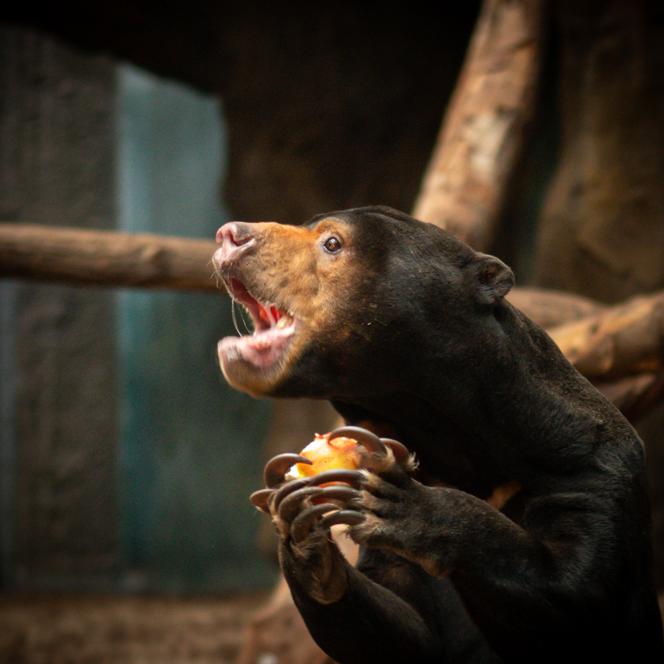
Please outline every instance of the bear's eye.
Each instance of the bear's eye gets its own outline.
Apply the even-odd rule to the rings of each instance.
[[[340,240],[336,236],[332,236],[327,238],[323,245],[324,249],[329,253],[333,254],[338,252],[342,249],[342,244]]]

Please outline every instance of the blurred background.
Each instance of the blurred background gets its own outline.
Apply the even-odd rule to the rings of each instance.
[[[0,10],[0,221],[210,239],[225,220],[238,219],[301,223],[320,211],[377,203],[413,211],[447,110],[465,81],[458,78],[481,12],[525,12],[535,27],[523,35],[506,23],[512,56],[534,66],[527,113],[507,138],[520,146],[496,145],[494,162],[508,171],[489,203],[478,189],[478,199],[491,213],[493,232],[473,243],[512,264],[520,284],[562,290],[607,305],[664,289],[664,12],[660,3],[624,0],[543,3],[532,0],[497,0],[392,8],[346,3],[336,6],[204,2],[120,2],[77,6],[30,3]],[[8,278],[0,280],[0,661],[233,661],[250,611],[264,602],[277,577],[270,542],[246,496],[261,484],[261,467],[268,451],[301,447],[315,431],[328,430],[335,419],[326,404],[256,401],[227,388],[216,364],[216,340],[232,332],[230,301],[222,294],[78,287]],[[655,521],[658,584],[664,588],[664,402],[660,394],[631,417],[647,443]],[[460,132],[493,137],[478,122]],[[508,125],[514,109],[499,106],[497,116]]]

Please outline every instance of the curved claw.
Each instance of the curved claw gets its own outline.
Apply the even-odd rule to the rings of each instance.
[[[314,476],[308,480],[308,486],[314,486],[329,483],[345,483],[356,489],[360,487],[364,481],[364,476],[362,472],[354,470],[337,469],[322,472]]]
[[[290,536],[296,542],[300,541],[308,535],[319,516],[338,509],[337,505],[330,503],[322,503],[324,504],[315,505],[306,509],[297,516],[291,525],[290,530]]]
[[[249,498],[252,504],[258,509],[264,512],[269,514],[269,510],[268,503],[270,496],[274,493],[273,489],[262,489],[252,493]]]
[[[402,466],[410,457],[410,453],[408,449],[400,442],[396,440],[389,438],[380,438],[381,442],[387,447],[391,449],[397,462]]]
[[[272,505],[273,509],[277,510],[282,501],[290,494],[304,487],[309,485],[309,477],[305,477],[288,482],[278,489],[275,489],[276,493]]]
[[[349,486],[341,485],[334,485],[327,487],[321,488],[319,497],[326,502],[333,501],[338,501],[345,503],[355,500],[358,500],[361,496],[361,492]]]
[[[380,438],[370,431],[361,427],[353,426],[342,426],[332,431],[328,436],[328,440],[332,440],[339,437],[346,437],[355,439],[360,443],[371,453],[375,453],[385,455],[386,449]]]
[[[308,486],[292,492],[281,502],[278,513],[280,518],[287,523],[293,520],[296,516],[303,500],[313,498],[318,496],[323,492],[322,488],[316,486],[310,487]]]
[[[357,525],[363,522],[366,518],[364,514],[353,510],[339,510],[324,517],[321,522],[323,526],[328,527],[339,524],[352,525]]]
[[[303,463],[311,465],[312,461],[298,454],[292,453],[283,453],[272,458],[266,465],[264,471],[264,483],[269,488],[274,488],[284,481],[284,475],[291,466],[297,463]]]
[[[345,503],[349,501],[358,499],[361,495],[359,491],[348,486],[342,485],[336,485],[323,488],[316,486],[310,486],[293,491],[284,498],[278,509],[279,517],[287,523],[295,519],[302,502],[308,499],[316,499],[316,502],[321,502],[329,503],[332,501],[338,501]],[[276,500],[273,504],[273,509],[276,509]],[[340,508],[337,503],[336,508]]]

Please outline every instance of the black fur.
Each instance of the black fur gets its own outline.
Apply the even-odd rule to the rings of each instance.
[[[642,442],[623,416],[568,363],[546,333],[502,298],[512,285],[511,271],[495,258],[479,254],[447,233],[388,208],[370,207],[325,214],[311,222],[337,217],[350,227],[359,270],[351,293],[341,293],[344,321],[353,331],[345,347],[326,348],[324,340],[310,349],[279,387],[278,394],[326,396],[350,423],[368,419],[388,424],[420,460],[423,484],[397,469],[377,478],[371,494],[380,504],[374,527],[352,526],[351,535],[364,546],[357,570],[338,559],[321,563],[320,550],[336,557],[325,534],[313,529],[305,551],[284,540],[279,555],[295,601],[317,643],[339,662],[621,661],[664,661],[660,617],[651,580],[650,528]],[[346,577],[330,597],[311,591],[317,564]],[[484,501],[498,485],[515,481],[523,487],[499,512]]]

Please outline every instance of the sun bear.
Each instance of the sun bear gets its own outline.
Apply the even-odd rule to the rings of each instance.
[[[386,207],[365,207],[318,215],[304,226],[231,222],[219,228],[214,264],[233,299],[247,308],[255,327],[253,334],[220,340],[217,355],[228,383],[254,396],[311,397],[330,400],[349,425],[371,422],[389,438],[353,428],[367,448],[365,468],[285,481],[283,475],[297,454],[268,462],[265,488],[254,495],[254,502],[271,515],[280,535],[279,560],[294,599],[316,643],[338,662],[457,662],[664,661],[661,621],[651,578],[650,526],[642,442],[624,417],[569,364],[545,332],[504,299],[515,281],[511,270],[497,258],[477,252],[443,230]],[[344,523],[362,551],[357,566],[348,565],[328,535],[332,523]]]

